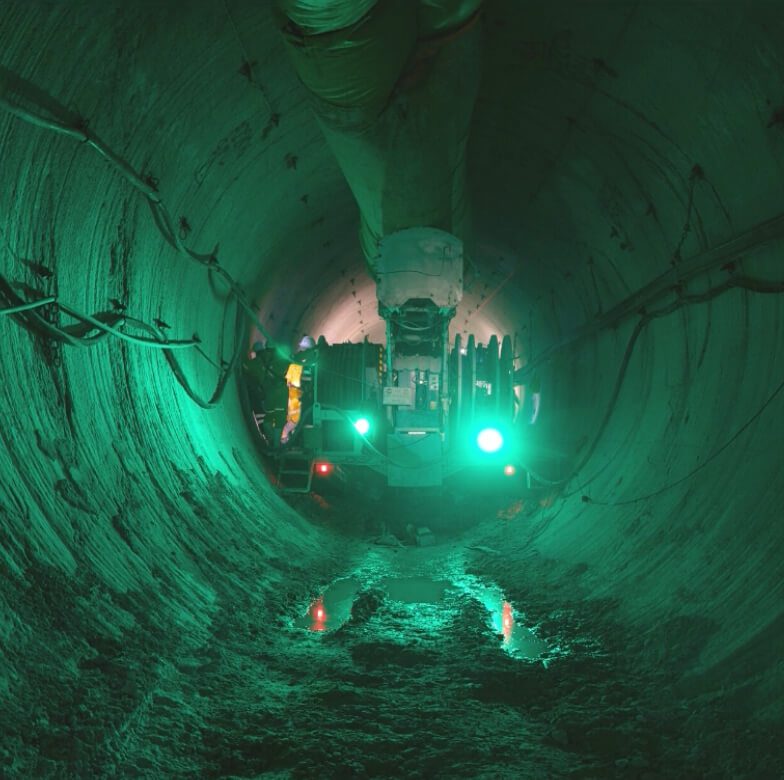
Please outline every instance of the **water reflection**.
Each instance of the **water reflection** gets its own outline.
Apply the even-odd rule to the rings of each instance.
[[[310,630],[315,631],[324,631],[326,628],[326,624],[327,618],[323,603],[323,596],[315,600],[310,608],[309,612],[311,616],[312,622],[310,626]]]
[[[316,632],[333,631],[343,625],[350,617],[352,604],[360,586],[359,580],[351,578],[336,581],[331,585],[317,598],[310,605],[305,615],[294,620],[296,626]]]
[[[487,584],[470,576],[454,584],[447,580],[436,580],[425,577],[388,577],[375,582],[373,586],[383,591],[390,601],[407,604],[441,605],[455,589],[476,600],[484,606],[488,614],[488,627],[501,638],[500,647],[512,657],[534,660],[540,658],[547,652],[547,645],[523,624],[523,615],[515,613],[514,606],[497,586]],[[325,632],[337,630],[350,619],[353,605],[362,584],[355,578],[346,578],[335,582],[310,604],[306,613],[295,620],[295,625],[313,632]],[[433,614],[428,612],[430,620]],[[422,610],[430,609],[423,606]]]
[[[381,589],[385,591],[389,599],[406,603],[437,603],[443,600],[445,594],[452,584],[447,580],[435,580],[424,577],[407,577],[405,578],[388,578],[381,580],[378,584]]]
[[[506,652],[514,657],[532,660],[540,658],[547,650],[547,644],[516,619],[514,608],[498,587],[481,584],[469,588],[469,592],[483,604],[489,613],[489,622],[494,632],[502,637],[501,645]]]
[[[502,632],[505,642],[508,643],[512,636],[514,621],[512,606],[508,601],[504,601],[502,611]]]

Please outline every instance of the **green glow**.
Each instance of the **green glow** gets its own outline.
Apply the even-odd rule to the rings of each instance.
[[[482,451],[490,453],[497,452],[503,445],[503,437],[497,429],[493,428],[486,428],[479,432],[476,441],[478,446]]]
[[[370,428],[370,422],[367,418],[363,417],[356,420],[353,424],[358,433],[364,436],[369,432]]]

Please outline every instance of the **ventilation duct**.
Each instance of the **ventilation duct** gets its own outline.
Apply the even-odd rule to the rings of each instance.
[[[480,75],[479,2],[406,2],[379,0],[358,20],[348,9],[357,4],[331,3],[316,10],[311,3],[284,1],[279,4],[286,44],[299,78],[311,93],[321,127],[359,206],[361,216],[360,241],[372,273],[380,239],[386,234],[412,227],[433,227],[449,232],[468,243],[470,239],[465,160],[466,143]]]

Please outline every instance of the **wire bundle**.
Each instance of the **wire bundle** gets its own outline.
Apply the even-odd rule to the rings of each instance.
[[[26,302],[16,294],[8,281],[0,276],[0,288],[4,305],[0,310],[0,315],[9,315],[28,329],[71,346],[90,346],[110,335],[139,346],[161,349],[177,380],[192,400],[203,408],[210,408],[218,404],[241,351],[240,333],[244,314],[250,317],[269,343],[273,342],[239,284],[218,261],[215,250],[210,253],[198,253],[185,245],[157,188],[157,182],[151,177],[144,177],[92,132],[83,119],[71,124],[56,118],[44,116],[0,96],[0,107],[25,122],[74,139],[88,145],[107,161],[138,191],[146,198],[155,223],[165,240],[180,253],[208,269],[211,285],[215,275],[228,285],[229,297],[237,303],[233,353],[228,363],[221,359],[220,372],[215,391],[208,400],[203,399],[193,390],[172,350],[194,347],[206,358],[199,346],[200,339],[168,340],[160,329],[143,321],[117,313],[84,314],[49,296]],[[61,327],[54,325],[35,311],[46,306],[56,306],[60,311],[77,320],[77,325]],[[133,335],[121,329],[126,326],[133,326],[147,333],[149,337]],[[290,358],[286,350],[277,347],[284,357]]]
[[[784,294],[784,283],[774,282],[739,276],[733,276],[724,282],[702,293],[690,294],[680,294],[677,300],[657,310],[647,312],[643,311],[628,341],[608,404],[597,433],[582,458],[572,469],[567,477],[554,481],[543,478],[531,471],[533,476],[547,486],[566,488],[590,461],[607,427],[615,409],[635,346],[641,333],[650,322],[675,312],[686,306],[708,302],[732,289],[740,289],[763,294]],[[759,410],[726,442],[689,474],[647,495],[620,502],[601,502],[585,497],[588,502],[606,505],[619,505],[632,504],[658,495],[689,479],[727,448],[758,417],[784,388],[783,382],[765,402]],[[586,482],[576,490],[561,496],[566,499],[585,489]]]

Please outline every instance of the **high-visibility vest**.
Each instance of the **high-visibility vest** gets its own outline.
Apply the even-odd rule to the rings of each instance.
[[[293,385],[291,385],[288,389],[287,421],[295,424],[299,423],[301,412],[301,397],[302,393],[301,389]]]
[[[297,388],[301,387],[301,381],[303,369],[303,365],[299,363],[290,363],[285,378],[287,383]]]

